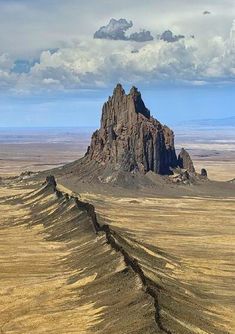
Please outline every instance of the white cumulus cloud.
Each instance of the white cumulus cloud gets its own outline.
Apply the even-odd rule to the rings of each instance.
[[[1,88],[17,91],[46,90],[68,90],[105,87],[112,85],[119,81],[123,83],[152,85],[161,84],[183,84],[196,85],[234,83],[235,79],[235,53],[232,47],[231,38],[226,40],[219,36],[215,36],[209,40],[188,38],[171,43],[161,40],[156,40],[149,43],[139,44],[128,43],[124,41],[88,40],[53,51],[43,51],[38,61],[33,65],[28,73],[21,73],[17,74],[12,72],[12,62],[7,55],[0,56],[0,76]]]

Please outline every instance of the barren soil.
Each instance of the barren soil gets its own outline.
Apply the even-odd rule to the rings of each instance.
[[[143,334],[161,333],[178,334],[216,334],[235,333],[235,283],[234,278],[235,256],[235,185],[222,182],[206,182],[200,185],[180,186],[166,184],[157,178],[155,189],[127,189],[77,181],[75,175],[59,179],[59,189],[71,196],[79,194],[82,200],[94,204],[100,224],[110,224],[120,245],[129,255],[137,260],[147,279],[151,281],[158,296],[157,304],[142,285],[139,277],[125,262],[122,255],[110,246],[102,233],[96,235],[89,216],[83,210],[79,210],[72,199],[67,201],[56,197],[52,190],[42,186],[42,180],[16,178],[0,180],[0,208],[1,212],[0,231],[0,332],[8,334],[43,333],[68,334],[72,333]],[[77,145],[56,143],[0,143],[0,159],[1,177],[27,170],[46,169],[50,166],[59,166],[66,161],[71,161],[84,153],[88,140],[85,136],[77,138]],[[235,148],[231,133],[226,138],[226,143],[216,142],[217,133],[203,139],[199,133],[192,133],[187,137],[184,132],[177,141],[177,148],[182,146],[189,149],[197,168],[207,167],[210,178],[221,181],[233,179],[235,175]],[[35,154],[43,165],[35,165]]]

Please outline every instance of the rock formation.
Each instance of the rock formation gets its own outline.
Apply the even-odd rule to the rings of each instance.
[[[54,176],[52,175],[50,175],[46,177],[46,183],[48,186],[52,186],[54,190],[56,190],[57,184]]]
[[[201,176],[203,177],[207,177],[208,175],[207,170],[204,168],[202,168],[201,171]]]
[[[138,172],[145,173],[149,171],[164,175],[171,173],[171,168],[177,167],[178,163],[174,146],[174,134],[168,127],[162,124],[151,116],[149,111],[146,107],[137,88],[133,87],[127,95],[122,87],[119,83],[114,90],[113,94],[103,106],[100,129],[95,132],[92,137],[91,143],[86,154],[86,159],[97,162],[105,166],[109,165],[120,170],[130,172]]]
[[[185,169],[190,173],[195,173],[195,169],[191,158],[188,152],[183,148],[182,148],[180,153],[178,157],[178,166],[183,169]]]

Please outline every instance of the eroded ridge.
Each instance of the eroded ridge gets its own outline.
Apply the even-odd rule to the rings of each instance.
[[[92,204],[81,201],[78,197],[72,197],[78,208],[86,211],[91,220],[95,233],[99,235],[104,235],[107,243],[118,253],[123,257],[126,266],[131,269],[136,274],[140,281],[144,292],[152,298],[155,310],[154,318],[157,327],[155,332],[165,333],[169,334],[174,333],[212,333],[208,328],[215,329],[210,319],[205,319],[203,312],[203,308],[201,308],[202,312],[201,318],[197,320],[193,313],[190,303],[188,303],[188,310],[183,308],[182,305],[177,303],[178,294],[182,294],[183,291],[174,291],[174,296],[169,296],[169,291],[164,291],[164,287],[158,284],[147,275],[146,275],[137,259],[131,254],[135,253],[129,243],[128,238],[124,238],[107,224],[99,225],[95,208]],[[175,312],[175,316],[179,312],[184,312],[183,318],[188,318],[186,322],[177,317],[172,317],[172,308],[177,307],[178,304],[179,310]],[[56,182],[52,179],[52,186],[58,198],[62,198],[64,196],[68,196],[67,194],[63,194],[56,186]],[[217,328],[215,333],[223,333],[223,331]],[[198,323],[205,328],[205,330],[201,329],[198,325]],[[177,284],[172,283],[177,289]],[[165,305],[163,309],[161,302]],[[197,305],[198,309],[200,309],[200,305]],[[179,290],[183,288],[178,286]]]
[[[48,177],[42,186],[33,180],[29,190],[23,182],[18,188],[14,196],[7,196],[7,187],[5,191],[5,197],[0,200],[1,210],[9,212],[0,226],[1,248],[0,262],[5,264],[1,281],[6,287],[0,291],[0,304],[4,306],[0,315],[1,333],[41,333],[45,332],[72,333],[151,333],[201,333],[226,333],[213,325],[213,315],[191,299],[182,286],[172,278],[168,280],[168,286],[154,279],[153,270],[157,271],[164,267],[164,262],[159,268],[156,262],[151,262],[152,251],[131,238],[120,230],[107,224],[101,224],[100,217],[92,204],[84,202],[79,195],[67,192],[66,188],[56,184],[54,177]],[[163,261],[164,254],[153,254]],[[15,277],[11,277],[11,270],[15,270]],[[153,263],[152,272],[147,267]],[[142,257],[144,249],[147,256]],[[7,234],[9,240],[3,240]],[[11,186],[11,193],[15,186]],[[197,306],[197,313],[193,311]],[[16,260],[11,264],[12,258]]]
[[[0,298],[1,307],[0,320],[1,333],[128,333],[160,333],[154,319],[155,310],[153,300],[143,289],[140,278],[125,262],[121,253],[113,251],[107,241],[105,233],[99,228],[98,222],[94,224],[95,214],[92,206],[82,202],[79,198],[73,197],[63,193],[53,185],[51,178],[38,189],[38,183],[30,187],[34,189],[24,189],[20,186],[15,196],[7,196],[7,191],[1,201],[1,209],[5,209],[8,213],[0,226],[1,246],[0,260],[4,271],[0,276],[1,281]],[[5,236],[5,246],[2,244]]]
[[[191,287],[183,281],[176,279],[176,277],[170,275],[167,269],[171,264],[181,267],[180,260],[175,258],[155,247],[142,243],[121,228],[117,228],[107,224],[100,210],[99,221],[103,221],[103,225],[97,225],[97,216],[93,205],[85,204],[94,218],[94,228],[97,233],[105,233],[106,239],[115,251],[121,253],[127,266],[131,267],[133,271],[137,274],[141,281],[144,291],[153,298],[155,307],[155,320],[158,328],[164,332],[169,333],[227,333],[225,324],[220,317],[220,313],[213,311],[216,309],[213,305],[213,299],[208,299],[209,295],[201,291]],[[97,202],[92,200],[95,206],[99,203],[99,196]],[[84,206],[84,202],[79,200],[79,205]],[[89,195],[87,199],[90,202]]]
[[[100,225],[98,221],[94,206],[92,204],[84,202],[78,199],[78,197],[72,197],[78,209],[86,211],[91,220],[95,234],[105,233],[104,234],[107,242],[112,248],[114,250],[122,255],[128,269],[130,267],[140,280],[146,294],[147,294],[153,298],[155,310],[155,320],[158,328],[160,332],[171,334],[171,331],[164,326],[161,320],[160,310],[160,306],[158,300],[158,287],[150,280],[146,277],[143,271],[138,263],[138,260],[128,254],[118,241],[119,237],[116,232],[112,230],[108,224],[104,225]],[[64,195],[68,201],[69,195],[65,194],[58,189],[56,182],[53,176],[47,177],[47,185],[52,188],[58,198],[63,198]]]

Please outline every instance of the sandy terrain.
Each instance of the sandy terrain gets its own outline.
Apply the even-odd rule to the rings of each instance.
[[[0,206],[2,218],[0,225],[0,332],[12,334],[39,333],[56,333],[61,334],[80,333],[131,333],[134,328],[134,333],[161,333],[157,330],[154,318],[154,307],[152,298],[145,294],[138,278],[133,271],[126,267],[122,257],[107,245],[102,235],[96,237],[87,214],[75,208],[74,201],[64,202],[59,200],[51,191],[36,185],[36,191],[28,194],[29,190],[19,184],[9,183],[2,186],[0,192]]]
[[[45,232],[41,224],[29,229],[20,224],[28,217],[31,221],[29,207],[21,204],[5,203],[2,197],[0,206],[2,217],[0,228],[0,264],[1,268],[0,279],[0,329],[1,333],[67,333],[75,332],[84,333],[89,333],[89,328],[96,322],[99,317],[99,310],[94,308],[91,302],[83,306],[78,305],[71,307],[72,303],[76,303],[79,298],[78,288],[94,277],[89,277],[79,280],[76,284],[68,285],[67,281],[74,272],[70,270],[63,264],[63,260],[68,254],[65,242],[45,242]],[[5,189],[4,196],[8,195],[12,195],[12,189]],[[0,197],[4,193],[0,191]]]
[[[221,128],[214,127],[210,128],[199,129],[191,128],[175,128],[176,138],[176,148],[179,149],[183,147],[189,151],[194,163],[196,169],[199,171],[203,168],[207,168],[210,180],[225,181],[233,179],[235,174],[235,129],[227,127]]]
[[[56,197],[51,190],[29,181],[4,181],[1,187],[0,207],[2,214],[0,229],[0,261],[2,270],[0,276],[0,325],[2,333],[115,333],[137,333],[141,334],[162,333],[155,322],[153,299],[145,293],[138,277],[124,262],[122,256],[107,244],[102,234],[96,236],[88,216],[84,212],[77,209],[73,200],[67,202]],[[116,238],[125,251],[138,261],[144,273],[156,286],[158,297],[158,310],[162,325],[171,333],[183,334],[196,333],[201,334],[234,333],[235,288],[234,284],[235,234],[234,222],[235,206],[235,198],[193,197],[169,198],[114,195],[103,195],[96,193],[94,188],[94,193],[81,193],[81,198],[95,205],[100,223],[110,224],[117,234]],[[59,186],[59,190],[75,194],[63,186]]]
[[[83,156],[87,148],[90,137],[91,130],[72,128],[64,129],[40,129],[31,130],[17,129],[0,131],[0,176],[7,176],[18,175],[24,171],[41,171],[60,166],[75,160]]]
[[[128,243],[125,247],[136,254],[146,273],[150,277],[166,290],[162,295],[163,316],[170,329],[176,328],[171,323],[174,317],[175,322],[186,328],[192,333],[216,333],[222,331],[226,333],[234,333],[235,323],[234,313],[235,309],[235,284],[234,277],[235,255],[235,227],[234,223],[235,211],[235,197],[222,200],[215,198],[190,198],[186,197],[177,199],[165,198],[125,198],[87,194],[83,194],[84,198],[94,204],[100,215],[100,219],[107,221],[123,235]],[[161,257],[166,262],[162,268]],[[179,333],[183,332],[181,327]]]
[[[82,333],[143,334],[162,333],[155,320],[156,308],[151,297],[145,292],[138,277],[125,263],[122,256],[108,245],[103,235],[95,235],[88,216],[76,208],[73,201],[66,202],[57,198],[52,191],[41,187],[41,182],[17,179],[0,181],[0,208],[1,212],[0,235],[0,332],[8,334],[43,333]],[[117,234],[119,243],[128,254],[137,259],[146,277],[155,284],[158,294],[158,314],[165,329],[171,334],[235,334],[235,286],[234,277],[235,255],[235,194],[232,187],[226,194],[225,183],[189,187],[186,193],[182,188],[166,195],[171,186],[166,187],[160,184],[156,195],[109,187],[104,191],[92,184],[76,184],[73,179],[60,185],[60,190],[74,196],[78,191],[82,199],[94,204],[101,224],[109,224]],[[3,158],[0,162],[1,174],[18,173],[25,169],[37,169],[39,160],[41,169],[59,165],[64,161],[70,161],[84,152],[88,138],[75,135],[78,141],[62,143],[62,136],[53,143],[51,138],[44,136],[44,142],[24,143],[0,143],[0,153]],[[215,134],[202,138],[199,132],[186,136],[185,131],[176,142],[177,148],[183,146],[190,150],[197,168],[207,167],[211,179],[226,180],[235,178],[235,150],[232,135],[223,143],[215,141]],[[212,192],[204,192],[207,186]]]

